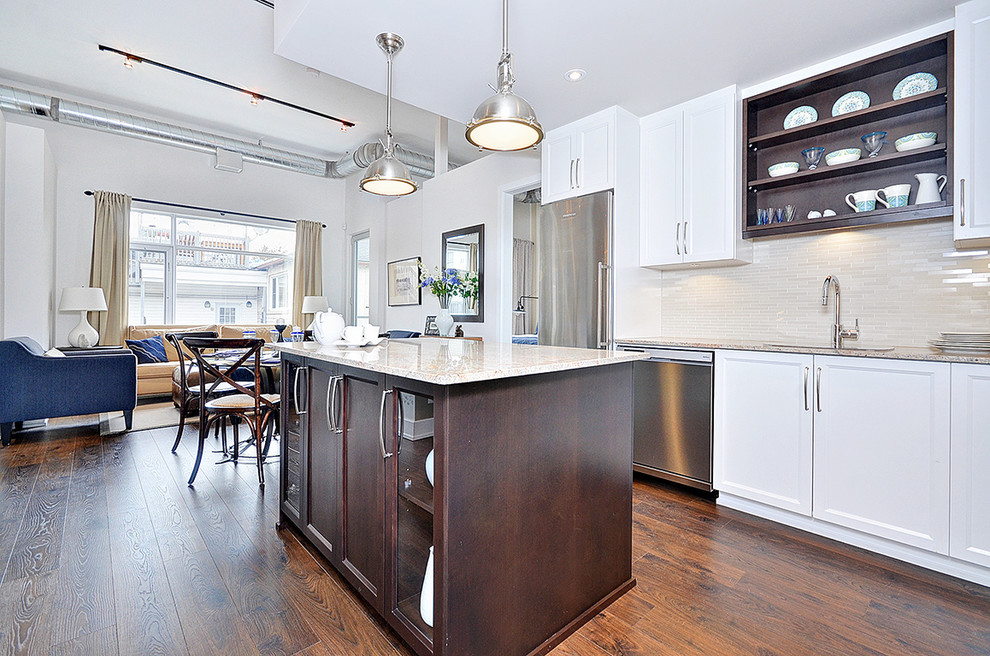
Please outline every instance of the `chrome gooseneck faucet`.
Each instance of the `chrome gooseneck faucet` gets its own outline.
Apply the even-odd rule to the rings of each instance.
[[[827,307],[828,301],[828,294],[830,284],[834,289],[834,297],[835,315],[834,324],[832,328],[832,348],[841,348],[843,338],[858,338],[860,332],[857,318],[855,328],[847,329],[842,327],[840,317],[840,287],[838,279],[831,275],[827,275],[824,281],[822,293],[822,305]]]

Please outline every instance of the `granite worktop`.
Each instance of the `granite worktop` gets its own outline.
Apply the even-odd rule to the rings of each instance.
[[[380,345],[359,348],[322,345],[316,342],[282,343],[272,345],[283,353],[290,353],[321,361],[345,365],[440,385],[449,385],[629,362],[645,358],[642,353],[515,344],[456,339],[413,338],[408,339],[385,340]]]
[[[787,339],[777,341],[715,340],[702,340],[686,338],[658,337],[642,337],[638,338],[616,339],[618,344],[693,349],[708,349],[751,350],[768,352],[799,353],[818,355],[832,355],[860,357],[982,364],[990,364],[990,353],[982,354],[967,354],[945,353],[931,347],[895,347],[891,350],[882,351],[865,348],[849,348],[835,349],[825,345],[801,345],[795,340],[795,345],[789,345]],[[848,345],[856,346],[855,340],[847,340]],[[863,344],[867,347],[872,345]]]

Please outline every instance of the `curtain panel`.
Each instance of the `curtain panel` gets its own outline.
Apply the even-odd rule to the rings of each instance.
[[[89,322],[99,330],[101,344],[110,345],[123,344],[123,336],[128,322],[128,307],[127,288],[129,268],[129,224],[131,197],[124,194],[105,191],[94,191],[94,229],[90,281],[90,286],[102,288],[108,308],[106,312],[89,312]]]
[[[513,275],[512,279],[513,309],[521,296],[526,295],[536,295],[533,285],[534,281],[534,242],[515,238],[513,244],[512,269]],[[533,305],[529,304],[532,299],[526,299],[524,306],[527,310],[526,314],[513,314],[513,322],[512,331],[513,335],[531,334],[535,331],[536,319]]]
[[[318,296],[323,295],[322,281],[322,223],[305,220],[297,220],[296,228],[293,293],[292,304],[293,308],[292,315],[293,324],[305,329],[306,325],[303,321],[302,304],[305,296]]]

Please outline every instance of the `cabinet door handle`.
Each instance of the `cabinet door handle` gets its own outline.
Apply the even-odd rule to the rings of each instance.
[[[688,234],[688,230],[689,224],[687,220],[685,220],[682,238],[682,249],[684,254],[687,255],[688,253],[688,240],[687,242]]]
[[[392,394],[393,390],[387,389],[382,391],[380,408],[379,425],[380,448],[383,459],[389,459],[393,454],[386,451],[385,440],[385,418],[386,402],[389,395]]]
[[[581,159],[579,156],[575,161],[575,188],[581,188],[580,167]]]
[[[569,165],[569,188],[573,190],[575,186],[574,181],[574,174],[575,160],[571,158]]]
[[[677,255],[681,255],[680,238],[680,230],[681,222],[677,222],[676,226],[675,237],[675,247]]]
[[[810,410],[808,398],[808,387],[810,368],[805,366],[804,371],[804,408],[806,412]]]
[[[816,371],[816,398],[817,412],[822,413],[821,400],[821,382],[822,368],[818,367]]]
[[[334,420],[332,409],[334,394],[334,390],[336,383],[336,377],[331,377],[328,381],[326,400],[326,415],[327,423],[331,432],[336,433],[336,426]]]
[[[965,223],[965,179],[960,179],[960,224],[963,228],[966,224]]]
[[[335,432],[339,434],[343,433],[343,423],[342,419],[343,409],[342,384],[344,377],[339,375],[334,378],[334,385],[332,399],[331,403],[335,411],[337,407],[336,399],[338,390],[341,390],[340,395],[340,410],[335,413],[334,426]]]
[[[295,412],[299,415],[306,414],[309,409],[300,410],[299,405],[299,400],[300,396],[299,389],[299,385],[300,375],[305,371],[304,367],[296,367],[296,371],[294,376],[293,391],[293,399]]]

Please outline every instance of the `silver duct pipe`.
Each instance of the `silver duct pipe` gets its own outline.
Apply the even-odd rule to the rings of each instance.
[[[53,120],[111,133],[138,138],[148,141],[214,154],[218,148],[238,153],[247,161],[292,171],[330,178],[342,178],[364,169],[385,152],[378,142],[367,143],[334,162],[278,148],[274,148],[111,110],[12,87],[0,85],[0,110],[38,116],[45,116]],[[413,174],[426,178],[433,177],[434,161],[432,157],[396,146],[395,155],[407,165]]]

